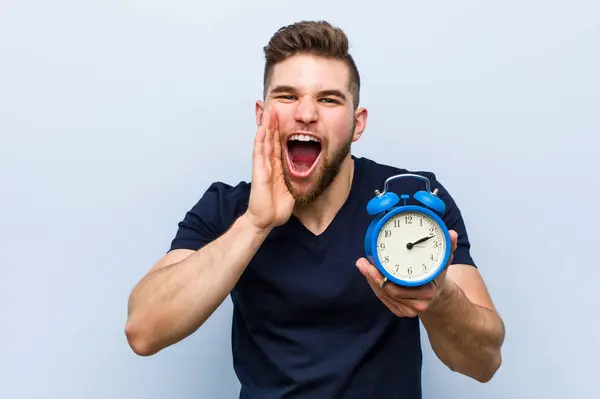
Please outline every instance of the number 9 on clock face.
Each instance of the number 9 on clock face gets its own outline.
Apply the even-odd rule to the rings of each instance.
[[[447,230],[437,215],[406,209],[389,217],[381,226],[376,239],[377,257],[382,268],[382,273],[390,279],[403,285],[418,285],[426,283],[436,277],[444,266],[448,256],[449,236]]]

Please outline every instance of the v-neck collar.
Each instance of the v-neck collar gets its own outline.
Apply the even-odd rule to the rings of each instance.
[[[327,243],[332,237],[336,235],[339,226],[357,204],[354,198],[358,195],[357,192],[364,174],[363,167],[358,159],[352,154],[352,159],[354,163],[352,182],[348,196],[332,220],[323,232],[319,234],[315,234],[310,230],[293,214],[290,219],[296,226],[301,239],[310,241],[312,243],[322,245]]]

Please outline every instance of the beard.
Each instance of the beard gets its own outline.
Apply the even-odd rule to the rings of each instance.
[[[327,148],[322,148],[323,156],[322,162],[313,173],[311,180],[308,184],[308,189],[305,185],[299,186],[295,185],[285,167],[284,170],[284,180],[287,187],[295,200],[296,204],[300,204],[304,205],[309,204],[316,200],[331,184],[339,173],[342,163],[350,152],[352,140],[352,134],[350,134],[348,139],[341,148],[331,155],[326,155]],[[285,149],[282,148],[282,160],[283,158]]]

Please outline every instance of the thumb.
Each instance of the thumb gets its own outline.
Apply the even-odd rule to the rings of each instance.
[[[451,251],[453,252],[456,250],[457,246],[458,235],[456,231],[452,230],[450,230],[449,233],[451,241]]]

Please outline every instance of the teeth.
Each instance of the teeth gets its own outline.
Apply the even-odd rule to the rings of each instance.
[[[307,141],[311,141],[318,142],[320,141],[316,138],[312,136],[301,134],[295,134],[290,137],[290,140]]]

